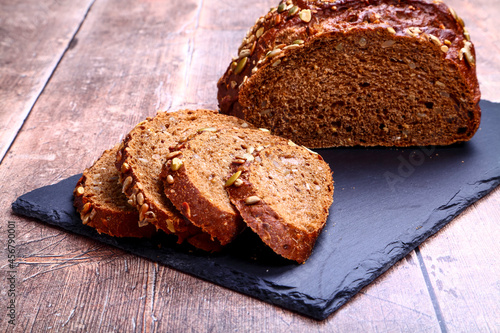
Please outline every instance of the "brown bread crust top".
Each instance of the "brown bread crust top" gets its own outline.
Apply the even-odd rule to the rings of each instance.
[[[470,139],[479,126],[480,112],[478,105],[480,94],[475,65],[475,50],[463,21],[456,12],[441,1],[405,0],[340,0],[335,2],[294,0],[280,3],[279,7],[273,8],[264,16],[258,19],[256,23],[249,31],[238,50],[239,54],[229,66],[225,74],[218,82],[218,98],[221,112],[256,121],[248,116],[261,106],[252,105],[252,95],[259,95],[259,85],[265,84],[264,76],[275,67],[282,66],[289,59],[307,58],[310,47],[321,47],[321,42],[325,40],[332,41],[350,36],[359,38],[360,49],[370,45],[373,36],[387,41],[380,45],[381,52],[395,43],[412,43],[422,49],[418,52],[428,52],[443,61],[443,67],[450,71],[449,75],[463,86],[464,91],[461,98],[472,114],[466,133],[440,144],[446,144]],[[275,94],[288,94],[278,88]],[[322,144],[316,145],[312,142],[311,146],[325,146]],[[350,145],[347,141],[338,145]],[[413,145],[409,142],[400,145]]]

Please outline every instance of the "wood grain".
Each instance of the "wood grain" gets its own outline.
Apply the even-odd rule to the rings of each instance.
[[[498,93],[500,86],[500,76],[499,72],[500,56],[500,31],[498,22],[498,18],[500,14],[500,2],[497,0],[492,1],[482,0],[478,1],[462,0],[446,0],[447,4],[456,10],[457,14],[463,19],[471,35],[471,39],[476,49],[477,63],[477,73],[483,100],[484,99],[495,102],[500,102],[500,94]]]
[[[46,40],[57,40],[58,33],[71,30],[71,22],[83,22],[71,45],[60,62],[61,52],[46,56],[47,63],[55,62],[57,67],[47,84],[42,83],[43,91],[36,101],[27,102],[31,95],[9,102],[13,113],[34,107],[0,166],[0,221],[16,221],[19,263],[18,274],[17,324],[14,328],[0,315],[0,331],[63,331],[228,332],[335,332],[402,331],[435,332],[445,329],[452,331],[499,331],[498,282],[498,229],[495,223],[500,217],[500,189],[476,204],[414,252],[399,262],[325,321],[319,322],[98,243],[31,220],[12,215],[10,205],[19,195],[38,187],[54,183],[66,177],[80,172],[138,122],[158,109],[174,110],[180,107],[217,107],[215,81],[222,74],[249,26],[276,1],[182,0],[161,1],[145,0],[96,0],[86,18],[84,9],[64,28],[44,31]],[[493,20],[500,10],[499,2],[448,0],[468,25],[477,48],[488,49],[491,38],[498,38],[500,30]],[[498,52],[478,54],[478,69],[484,99],[500,100],[495,92],[500,88]],[[0,244],[5,249],[6,227],[2,222]],[[11,81],[4,81],[2,72],[0,91],[4,93]],[[3,284],[0,288],[0,304],[7,304]],[[1,254],[0,270],[4,271],[7,260]],[[38,40],[24,40],[33,50]],[[69,13],[79,6],[66,4]],[[12,69],[13,76],[24,72]]]
[[[500,258],[499,250],[500,230],[497,225],[500,220],[500,188],[497,188],[494,192],[470,207],[459,217],[455,219],[434,236],[427,240],[420,248],[422,258],[442,313],[442,319],[450,332],[495,332],[500,331]]]
[[[70,46],[70,42],[80,25],[93,0],[80,1],[76,3],[68,0],[55,2],[46,0],[38,1],[27,1],[1,1],[0,7],[0,154],[1,161],[46,84],[53,73],[65,52]]]

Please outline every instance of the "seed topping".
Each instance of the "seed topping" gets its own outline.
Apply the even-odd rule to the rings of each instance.
[[[237,159],[233,160],[233,163],[238,164],[243,164],[247,161],[245,159],[241,158],[235,158]]]
[[[179,150],[177,151],[172,152],[168,154],[167,153],[166,160],[168,160],[181,154],[181,151]]]
[[[275,49],[271,51],[266,54],[267,57],[272,58],[277,56],[281,54],[282,52],[282,50],[278,48],[279,49]]]
[[[301,46],[297,44],[293,44],[289,45],[283,48],[284,50],[295,49],[300,48]]]
[[[178,171],[181,167],[183,164],[182,160],[176,157],[172,160],[170,167],[172,171]]]
[[[248,57],[242,57],[244,58],[240,59],[234,71],[234,74],[237,75],[242,72],[246,65],[248,61]]]
[[[128,172],[131,169],[129,164],[125,162],[124,162],[121,167],[121,172],[124,173]]]
[[[84,216],[82,220],[82,222],[84,225],[88,224],[88,223],[90,220],[90,214],[85,216]]]
[[[289,16],[293,16],[294,15],[299,11],[299,7],[297,6],[293,6],[289,9],[288,14]]]
[[[256,204],[257,203],[261,201],[261,200],[262,199],[257,196],[250,196],[245,199],[245,204],[250,205]]]
[[[216,128],[212,127],[206,127],[208,128],[204,128],[198,129],[198,132],[216,132],[217,130]]]
[[[441,41],[435,36],[431,34],[429,34],[429,38],[431,42],[438,46],[441,46]]]
[[[262,27],[258,29],[255,35],[256,35],[257,39],[258,38],[264,33],[264,27]]]
[[[91,206],[91,204],[87,202],[88,203],[85,203],[81,211],[81,214],[85,214],[84,215],[90,210]]]
[[[79,186],[76,190],[77,197],[78,196],[82,196],[84,193],[84,188],[81,186]]]
[[[312,16],[311,15],[311,10],[307,9],[305,9],[300,11],[299,16],[301,20],[307,23],[311,21]]]
[[[137,199],[135,194],[132,194],[129,198],[127,202],[130,206],[136,206]]]
[[[242,172],[241,170],[240,170],[236,172],[226,181],[225,186],[226,187],[232,186],[234,183],[240,176]]]
[[[136,196],[136,201],[138,205],[142,206],[144,203],[144,196],[142,192],[139,192]]]
[[[246,153],[243,156],[243,157],[245,160],[250,162],[254,160],[254,156],[252,154]]]
[[[144,220],[146,212],[148,211],[149,207],[150,206],[146,203],[145,202],[142,206],[141,204],[140,210],[140,214],[139,218],[141,221]]]
[[[189,204],[187,202],[183,202],[182,204],[182,208],[184,212],[184,215],[188,218],[192,217],[191,216],[191,212]]]
[[[467,29],[467,28],[464,27],[463,29],[464,31],[463,33],[466,40],[469,41],[471,40],[470,34]]]
[[[251,54],[252,53],[250,49],[242,49],[239,53],[238,57],[241,58],[245,57],[249,57]]]
[[[122,188],[122,192],[125,193],[128,189],[132,183],[133,179],[131,176],[129,176],[124,180]]]
[[[475,65],[475,60],[472,54],[472,50],[471,49],[472,43],[467,41],[464,42],[464,47],[460,50],[459,55],[459,59],[462,60],[465,54],[465,58],[468,63],[472,66]]]

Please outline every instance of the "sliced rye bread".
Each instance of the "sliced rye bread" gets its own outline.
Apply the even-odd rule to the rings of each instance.
[[[326,162],[319,155],[299,146],[282,144],[271,146],[257,153],[254,160],[241,166],[233,164],[232,175],[242,172],[232,185],[226,188],[232,203],[236,206],[247,225],[276,253],[286,258],[302,263],[310,256],[315,242],[326,222],[330,206],[333,201],[333,183],[331,170]]]
[[[257,126],[271,129],[273,134],[277,134],[309,147],[354,146],[392,146],[445,145],[469,140],[478,129],[480,121],[480,90],[476,74],[475,49],[463,21],[456,12],[441,1],[419,0],[356,0],[320,1],[289,0],[281,2],[258,20],[245,37],[238,51],[238,59],[233,60],[218,83],[218,97],[221,113],[242,117]]]
[[[164,166],[161,175],[164,185],[165,194],[176,207],[195,225],[218,240],[224,245],[232,241],[245,227],[240,215],[230,202],[228,195],[225,190],[226,176],[231,169],[233,161],[245,163],[247,159],[253,159],[252,152],[265,146],[282,142],[286,144],[287,140],[270,134],[266,131],[257,129],[227,129],[209,128],[176,147],[171,153]]]
[[[202,128],[216,126],[220,128],[249,127],[249,123],[237,118],[219,114],[215,111],[207,110],[182,110],[175,112],[160,112],[154,117],[140,123],[124,138],[116,157],[116,167],[120,172],[120,178],[123,192],[139,210],[141,223],[145,224],[149,223],[166,232],[176,234],[179,243],[187,240],[190,244],[205,250],[212,251],[220,249],[220,245],[218,241],[203,233],[202,229],[194,225],[179,212],[163,194],[163,185],[159,176],[163,165],[172,147],[180,141],[182,142]]]
[[[95,229],[100,233],[104,233],[116,237],[150,237],[157,231],[153,225],[139,226],[139,214],[135,208],[127,203],[128,199],[121,191],[122,187],[119,183],[119,174],[114,165],[116,153],[118,150],[118,144],[114,148],[105,151],[99,159],[89,168],[84,171],[74,190],[74,204],[80,214],[83,223]]]

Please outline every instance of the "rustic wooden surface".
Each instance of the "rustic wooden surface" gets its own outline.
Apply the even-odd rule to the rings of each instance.
[[[161,332],[365,332],[369,331],[446,332],[500,332],[500,257],[499,252],[500,188],[475,204],[357,295],[328,319],[318,322],[98,243],[12,214],[10,204],[20,195],[38,187],[54,183],[81,171],[118,140],[136,123],[159,109],[173,110],[183,107],[217,107],[215,82],[222,74],[249,26],[277,0],[242,1],[228,0],[89,0],[85,1],[9,0],[0,2],[0,160],[0,242],[1,246],[0,331],[37,332],[85,331],[89,332],[132,331]],[[447,0],[467,23],[478,52],[478,74],[484,99],[500,102],[500,1],[476,0]],[[10,325],[6,316],[8,263],[6,255],[7,221],[15,221],[18,262],[16,326]]]

